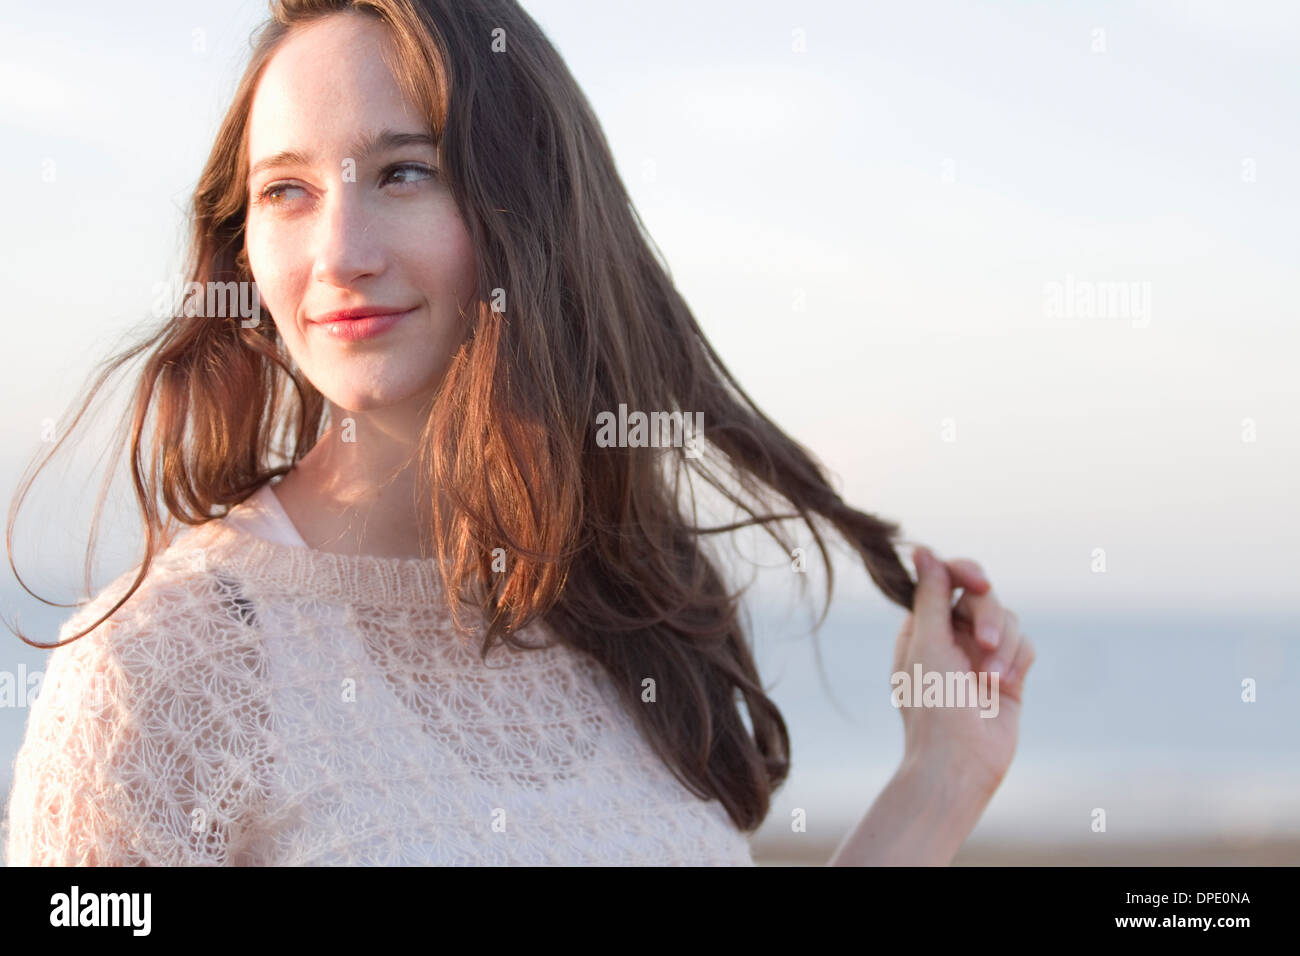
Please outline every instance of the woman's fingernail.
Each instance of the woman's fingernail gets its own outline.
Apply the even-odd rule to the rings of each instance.
[[[988,645],[992,647],[996,647],[1000,641],[1000,631],[995,625],[986,623],[980,626],[979,631],[980,638]]]

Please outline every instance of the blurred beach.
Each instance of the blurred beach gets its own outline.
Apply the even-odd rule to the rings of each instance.
[[[1188,839],[1183,841],[1118,844],[1105,842],[1051,845],[1028,843],[984,843],[973,840],[963,847],[953,862],[953,866],[1085,866],[1089,867],[1206,866],[1300,866],[1300,839],[1285,839],[1273,841]],[[754,846],[754,861],[761,866],[821,866],[826,864],[836,847],[828,844],[799,846],[796,840],[787,844],[773,843]]]
[[[958,865],[1081,865],[1085,866],[1300,865],[1300,626],[1287,615],[1146,610],[1053,609],[1016,608],[1039,653],[1026,687],[1016,760],[954,863]],[[754,614],[761,670],[777,679],[772,691],[790,723],[794,769],[753,841],[755,859],[766,864],[822,865],[866,810],[901,758],[902,724],[887,699],[888,651],[899,617],[878,602],[836,602],[819,637],[827,682],[819,676],[807,641],[775,612]],[[809,833],[791,833],[791,810],[803,809]],[[1255,680],[1256,701],[1242,701],[1242,681]],[[1091,830],[1096,809],[1105,810],[1105,833]],[[860,688],[860,674],[869,677],[870,695]]]

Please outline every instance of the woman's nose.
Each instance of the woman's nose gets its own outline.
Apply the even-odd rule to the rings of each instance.
[[[362,200],[361,185],[355,182],[339,182],[326,196],[324,209],[317,220],[314,244],[313,279],[336,286],[349,286],[366,277],[380,274],[386,265],[380,226]]]

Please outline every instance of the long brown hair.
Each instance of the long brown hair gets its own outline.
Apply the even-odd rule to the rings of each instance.
[[[540,617],[564,643],[595,658],[610,675],[655,751],[694,794],[720,800],[739,829],[756,829],[790,766],[789,736],[781,713],[763,689],[740,619],[740,592],[731,592],[705,547],[704,537],[759,525],[789,556],[795,549],[781,522],[803,522],[823,557],[828,611],[834,579],[820,522],[843,535],[886,597],[910,610],[914,584],[895,549],[898,527],[844,503],[812,456],[759,411],[706,340],[630,202],[596,117],[565,64],[535,22],[512,0],[281,0],[273,3],[193,196],[188,282],[252,282],[244,252],[247,120],[261,71],[292,29],[322,16],[347,11],[381,18],[394,37],[394,74],[427,118],[440,147],[441,174],[454,196],[475,250],[480,288],[465,340],[453,358],[416,451],[421,492],[417,507],[445,590],[481,609],[487,623],[482,654]],[[145,580],[153,557],[177,525],[213,521],[302,458],[323,433],[326,402],[292,366],[272,322],[164,321],[106,362],[63,438],[21,484],[9,517],[10,564],[16,513],[30,486],[112,374],[143,353],[146,357],[118,448],[129,431],[131,475],[146,534],[144,558],[129,592],[83,632],[49,647],[79,639],[113,614]],[[701,415],[707,440],[698,458],[677,447],[607,447],[597,440],[597,417],[620,408]],[[698,478],[748,516],[726,526],[700,527],[693,490]],[[665,704],[647,707],[640,698],[644,679],[652,678]],[[502,547],[510,557],[504,574],[493,562]]]

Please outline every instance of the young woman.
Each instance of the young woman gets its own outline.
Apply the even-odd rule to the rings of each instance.
[[[287,0],[274,5],[194,195],[189,295],[166,322],[108,365],[145,355],[129,431],[132,474],[147,536],[144,559],[65,623],[27,726],[9,807],[9,864],[386,864],[465,863],[752,864],[747,842],[790,768],[788,730],[758,677],[739,619],[739,602],[706,552],[703,536],[758,524],[789,554],[780,521],[804,521],[829,566],[821,522],[855,546],[876,584],[908,613],[895,648],[894,670],[999,673],[1001,704],[993,720],[968,707],[904,707],[905,758],[897,774],[832,858],[831,863],[948,863],[1009,768],[1031,646],[973,561],[941,561],[917,547],[915,586],[893,547],[899,529],[842,502],[811,457],[758,411],[713,351],[640,228],[594,115],[554,48],[513,0]],[[703,433],[664,447],[599,440],[602,415],[626,411],[704,422]],[[713,529],[693,523],[696,478],[724,494],[748,519]],[[212,290],[256,290],[269,322],[229,307],[211,310]]]

